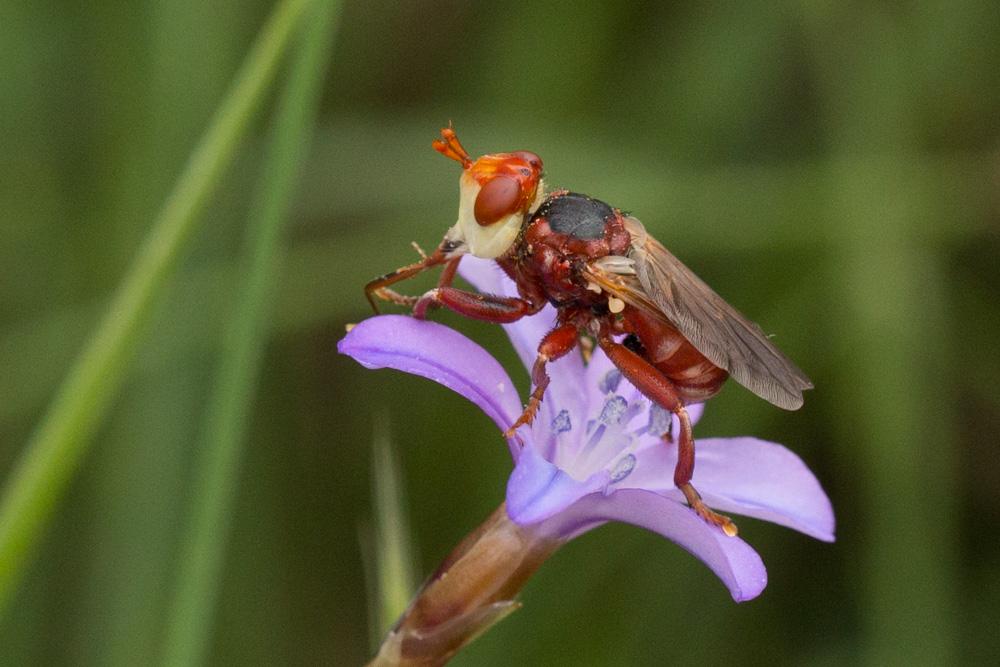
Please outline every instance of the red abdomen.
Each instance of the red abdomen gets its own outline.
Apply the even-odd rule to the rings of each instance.
[[[627,329],[638,337],[644,349],[644,355],[651,363],[674,383],[686,404],[705,401],[719,392],[728,376],[727,371],[715,365],[705,357],[674,327],[634,307],[627,307],[623,313]]]

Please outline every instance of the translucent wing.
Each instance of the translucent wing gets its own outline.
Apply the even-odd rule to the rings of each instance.
[[[631,305],[659,313],[693,344],[695,348],[713,363],[726,370],[739,383],[760,397],[781,408],[795,410],[803,404],[802,391],[814,387],[806,375],[773,345],[760,328],[727,303],[689,269],[647,233],[638,220],[627,216],[624,223],[632,238],[632,249],[626,261],[605,258],[590,264],[585,272],[586,277]]]

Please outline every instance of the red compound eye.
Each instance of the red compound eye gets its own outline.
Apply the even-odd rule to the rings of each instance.
[[[522,197],[521,183],[516,178],[506,175],[500,175],[493,178],[482,187],[476,199],[474,207],[474,215],[478,224],[485,226],[492,224],[514,211]]]

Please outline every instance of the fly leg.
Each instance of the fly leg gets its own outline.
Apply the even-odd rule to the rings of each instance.
[[[523,425],[530,425],[533,421],[541,404],[545,391],[550,383],[550,379],[546,371],[547,362],[555,360],[567,354],[576,347],[578,340],[578,330],[573,324],[562,324],[548,332],[541,341],[538,348],[538,355],[532,369],[532,382],[535,387],[522,414],[504,434],[506,438],[512,437],[517,428]]]
[[[475,319],[496,323],[511,323],[524,317],[538,312],[544,304],[534,304],[522,298],[475,293],[448,286],[441,286],[430,290],[418,299],[413,308],[414,317],[424,319],[429,308],[443,306],[461,315]]]
[[[374,279],[365,285],[365,295],[374,311],[377,315],[379,311],[374,296],[399,305],[414,305],[419,298],[402,295],[389,288],[389,286],[412,277],[432,267],[448,262],[445,252],[439,247],[430,255],[423,255],[421,260]],[[453,262],[457,265],[457,257]],[[454,275],[453,268],[450,275]],[[446,273],[450,266],[446,268]]]
[[[461,257],[459,256],[447,261],[438,281],[437,286],[439,288],[451,286],[454,280]],[[421,306],[421,313],[417,315],[418,319],[423,319],[426,314],[426,309],[433,308],[443,305],[440,302],[432,300]],[[409,301],[405,305],[416,307],[422,297],[405,297]]]
[[[599,344],[612,362],[632,384],[651,400],[669,410],[680,419],[680,431],[678,438],[678,459],[674,473],[674,483],[683,493],[690,507],[708,522],[718,526],[729,536],[736,536],[737,527],[730,519],[711,510],[703,501],[691,482],[695,460],[695,448],[690,418],[674,385],[667,377],[648,361],[623,345],[615,342],[609,336],[603,335],[599,339]]]
[[[370,302],[377,313],[372,296],[376,296],[391,303],[402,306],[413,307],[419,302],[421,297],[401,294],[390,288],[386,285],[404,280],[442,262],[438,256],[440,251],[429,256],[423,253],[419,246],[415,246],[422,257],[422,261],[404,267],[371,282],[366,288],[366,294]],[[449,287],[454,280],[461,256],[445,261],[445,267],[438,281],[438,287]]]

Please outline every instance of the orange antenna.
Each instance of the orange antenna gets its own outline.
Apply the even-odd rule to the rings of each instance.
[[[466,169],[472,165],[471,159],[459,141],[453,128],[450,126],[441,130],[441,139],[434,140],[432,144],[433,148],[443,155],[460,163]]]

